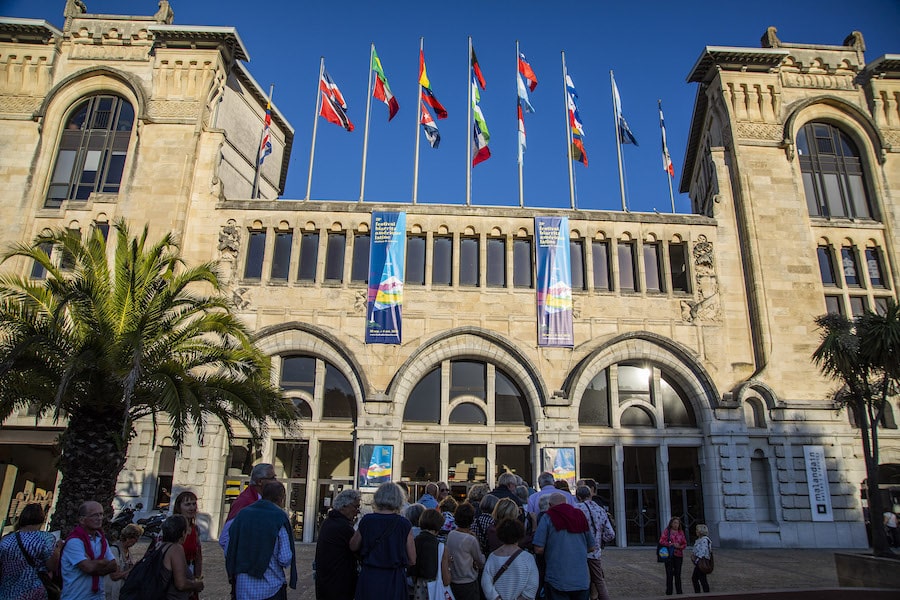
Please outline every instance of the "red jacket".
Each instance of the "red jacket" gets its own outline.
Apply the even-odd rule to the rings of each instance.
[[[244,508],[258,501],[261,497],[254,486],[251,484],[246,487],[232,504],[227,518],[226,522],[231,521]]]

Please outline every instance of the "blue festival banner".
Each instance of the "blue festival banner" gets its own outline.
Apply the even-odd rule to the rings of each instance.
[[[563,447],[559,448],[542,448],[542,470],[553,474],[555,480],[564,480],[568,482],[570,487],[574,489],[576,481],[575,456],[575,447]]]
[[[567,217],[535,217],[537,290],[538,346],[574,347],[573,322],[573,313],[569,240],[569,225]]]
[[[372,216],[367,304],[366,343],[401,344],[402,310],[406,237],[406,213],[373,212]]]
[[[392,480],[393,445],[374,445],[364,444],[359,447],[359,466],[357,488],[376,488],[381,484]]]

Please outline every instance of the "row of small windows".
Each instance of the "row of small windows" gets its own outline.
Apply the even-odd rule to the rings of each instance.
[[[489,237],[485,238],[484,279],[481,273],[481,238],[460,236],[456,248],[453,235],[434,235],[429,250],[426,235],[412,235],[407,238],[405,283],[409,285],[425,285],[428,280],[435,286],[487,287],[506,288],[511,278],[513,288],[534,288],[533,242],[532,238],[512,238],[512,277],[507,270],[507,237]],[[687,243],[637,242],[623,239],[613,244],[608,240],[591,240],[588,248],[584,239],[571,239],[570,245],[572,289],[589,290],[589,277],[593,278],[593,290],[606,291],[661,293],[690,293]],[[300,234],[299,251],[293,279],[291,271],[294,234],[292,230],[275,230],[271,264],[268,278],[270,282],[286,281],[342,283],[347,275],[353,283],[367,283],[370,235],[365,233],[353,234],[349,274],[344,272],[348,241],[346,232],[328,232],[324,237],[324,271],[319,279],[318,267],[323,238],[319,231],[305,231]],[[250,281],[262,279],[266,255],[267,229],[250,229],[243,278]],[[454,270],[454,251],[459,253],[458,268]],[[613,283],[617,272],[618,284]],[[613,269],[613,259],[618,269]]]
[[[75,262],[73,256],[67,252],[61,251],[58,260],[58,265],[61,270],[66,271],[71,270],[74,266]],[[45,279],[47,274],[43,266],[39,262],[34,262],[31,271],[30,275],[32,279]],[[100,231],[104,239],[108,239],[109,229],[109,223],[105,221],[96,221],[91,224],[91,229]],[[55,248],[51,243],[42,243],[38,247],[46,253],[51,260],[53,260]],[[81,229],[75,228],[68,228],[68,234],[74,236],[81,237]]]
[[[866,310],[873,310],[883,314],[889,297],[888,290],[888,280],[885,274],[882,250],[877,245],[864,248],[862,256],[865,262],[865,268],[860,268],[860,252],[856,245],[841,246],[838,255],[832,245],[821,245],[816,249],[822,283],[825,288],[826,312],[848,315],[854,317],[862,315]],[[866,292],[867,288],[873,292],[871,298]]]

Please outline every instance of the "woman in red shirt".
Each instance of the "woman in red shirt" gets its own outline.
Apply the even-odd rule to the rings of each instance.
[[[198,498],[192,491],[183,491],[176,498],[173,509],[173,514],[179,514],[185,517],[188,522],[189,530],[183,544],[185,556],[189,569],[193,574],[195,580],[202,581],[202,548],[199,537],[199,533],[196,523],[196,519],[198,511]],[[191,600],[198,600],[198,594],[194,591],[191,595]]]
[[[687,545],[686,537],[679,517],[673,517],[666,528],[662,533],[659,540],[659,544],[670,546],[672,550],[670,557],[665,563],[666,575],[666,595],[672,595],[673,591],[673,581],[676,594],[683,594],[682,587],[681,574],[683,559],[683,551]]]

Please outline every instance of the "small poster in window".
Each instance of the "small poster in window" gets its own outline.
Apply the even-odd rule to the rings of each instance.
[[[574,489],[576,479],[575,456],[575,447],[564,447],[562,448],[544,448],[542,451],[542,469],[553,474],[555,480],[565,480],[569,485],[571,489]]]
[[[376,488],[383,483],[391,481],[392,477],[393,445],[376,445],[364,444],[359,447],[358,488],[362,489],[369,488]]]

